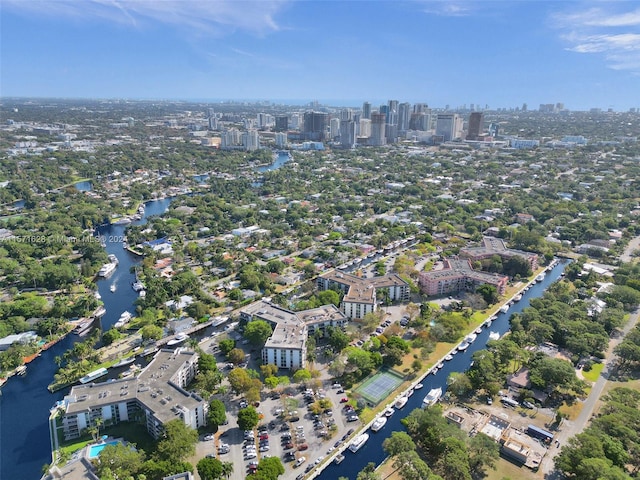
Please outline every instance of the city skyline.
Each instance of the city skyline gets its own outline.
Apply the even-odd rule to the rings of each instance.
[[[426,103],[431,107],[514,108],[526,103],[531,111],[541,104],[562,103],[570,110],[609,109],[623,111],[640,106],[638,91],[640,68],[640,9],[636,2],[567,1],[563,2],[511,1],[458,2],[426,1],[386,2],[365,1],[331,2],[310,1],[214,2],[49,1],[29,2],[5,0],[0,8],[2,29],[1,95],[28,97],[235,100],[266,100],[283,103],[303,103],[315,100],[337,106],[361,106],[367,100],[374,108],[392,98],[411,103]]]

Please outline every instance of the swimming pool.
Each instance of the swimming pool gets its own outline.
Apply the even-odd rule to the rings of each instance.
[[[88,458],[92,459],[97,457],[104,448],[109,445],[115,445],[121,443],[119,440],[114,440],[109,442],[100,444],[96,444],[92,445],[89,447],[89,451]]]

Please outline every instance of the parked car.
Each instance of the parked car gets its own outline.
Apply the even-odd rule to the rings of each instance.
[[[347,421],[349,422],[353,422],[358,420],[358,416],[356,415],[351,415],[347,417]]]
[[[309,444],[303,443],[299,445],[298,446],[298,450],[301,451],[307,450],[309,448],[308,445]]]
[[[295,416],[291,418],[290,421],[293,422],[297,422],[301,419],[297,416]]]
[[[209,441],[214,440],[215,437],[214,434],[208,434],[203,437],[204,442],[205,441]]]
[[[303,464],[306,460],[306,458],[304,456],[297,459],[294,465],[294,467],[298,467]]]
[[[527,401],[523,401],[522,404],[523,407],[529,409],[535,409],[535,405]]]

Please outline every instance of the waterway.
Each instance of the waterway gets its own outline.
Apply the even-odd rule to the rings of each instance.
[[[405,417],[414,409],[421,408],[424,397],[431,389],[441,387],[444,393],[447,387],[446,380],[451,373],[466,371],[470,366],[472,354],[476,351],[485,348],[490,332],[494,331],[504,335],[509,329],[509,318],[514,313],[518,313],[528,306],[531,299],[542,296],[545,290],[560,277],[568,262],[562,261],[554,269],[548,272],[542,282],[534,284],[523,296],[522,300],[511,306],[507,313],[499,313],[490,327],[484,329],[466,351],[457,353],[451,361],[445,361],[443,367],[435,374],[428,374],[422,381],[424,388],[415,392],[409,399],[405,407],[390,417],[384,427],[376,433],[371,432],[368,442],[355,454],[347,450],[343,453],[347,458],[338,465],[331,463],[315,478],[321,480],[334,480],[341,476],[354,480],[358,474],[370,461],[378,465],[387,457],[381,443],[394,431],[406,431],[400,420]]]
[[[54,358],[60,356],[82,337],[69,335],[30,363],[25,376],[11,379],[2,387],[0,398],[0,479],[37,479],[41,477],[42,466],[51,462],[51,447],[48,424],[49,409],[69,392],[69,387],[52,394],[47,389],[57,369]],[[141,258],[125,250],[122,243],[127,225],[106,225],[98,228],[96,233],[105,239],[106,253],[116,255],[119,262],[117,269],[109,278],[97,280],[97,289],[104,303],[106,313],[100,320],[100,325],[103,330],[109,329],[125,310],[135,313],[135,301],[139,295],[131,288],[136,276],[132,269],[140,262]],[[173,198],[166,198],[145,203],[144,217],[131,225],[143,225],[150,216],[162,215],[168,208]],[[261,172],[277,169],[290,160],[287,152],[279,152],[273,164],[257,168]],[[89,180],[75,184],[78,191],[90,191],[93,185]],[[109,291],[112,284],[116,286],[116,292]]]
[[[82,337],[70,335],[53,346],[29,364],[25,376],[11,379],[3,386],[0,398],[0,479],[40,479],[42,466],[51,462],[51,448],[48,424],[49,409],[69,392],[69,387],[53,394],[46,388],[53,380],[57,367],[54,361],[56,356],[60,356]],[[130,269],[138,264],[141,258],[125,250],[122,245],[126,226],[111,225],[100,227],[97,233],[105,239],[107,253],[116,255],[120,264],[110,278],[97,280],[97,287],[107,312],[100,320],[104,331],[114,324],[125,310],[135,313],[134,303],[138,296],[131,286],[135,279],[135,274]],[[173,199],[167,198],[146,203],[143,219],[132,224],[144,224],[150,216],[163,214]],[[83,183],[79,189],[88,190],[92,187]],[[116,292],[110,292],[110,284],[116,284]]]

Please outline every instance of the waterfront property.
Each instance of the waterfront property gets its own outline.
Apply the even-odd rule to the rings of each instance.
[[[178,418],[190,427],[195,429],[206,424],[207,402],[195,394],[185,390],[186,385],[196,376],[198,355],[192,351],[181,349],[175,350],[160,350],[148,366],[136,377],[78,386],[73,387],[70,392],[52,413],[61,417],[59,422],[50,421],[50,428],[61,429],[65,441],[78,438],[100,418],[103,425],[111,425],[126,421],[136,421],[145,422],[149,434],[154,438],[159,438],[166,422]],[[53,437],[58,432],[51,432]]]
[[[526,260],[531,270],[534,271],[538,269],[538,254],[515,249],[508,249],[503,240],[499,238],[485,236],[483,239],[483,245],[478,247],[468,247],[460,249],[460,257],[467,258],[473,261],[479,261],[490,258],[497,254],[504,262],[513,257],[520,257]]]
[[[271,325],[273,330],[272,334],[267,340],[262,351],[262,359],[264,364],[274,364],[280,368],[291,369],[305,368],[306,362],[306,342],[309,335],[319,331],[324,333],[328,327],[343,327],[347,322],[346,317],[333,305],[325,305],[320,307],[299,312],[294,312],[265,300],[260,300],[242,309],[240,313],[240,319],[249,322],[257,319],[266,321]]]
[[[316,283],[319,290],[327,290],[337,286],[344,294],[340,307],[343,313],[350,319],[361,319],[367,314],[377,310],[378,299],[385,299],[389,301],[409,301],[410,295],[410,289],[408,283],[399,276],[394,274],[371,278],[361,278],[351,274],[338,271],[332,271],[318,277]]]
[[[507,276],[473,270],[470,260],[454,257],[443,260],[444,269],[420,273],[419,280],[419,284],[423,292],[429,296],[444,295],[466,291],[475,291],[479,285],[488,284],[494,286],[498,294],[502,295],[505,293],[508,280]]]

